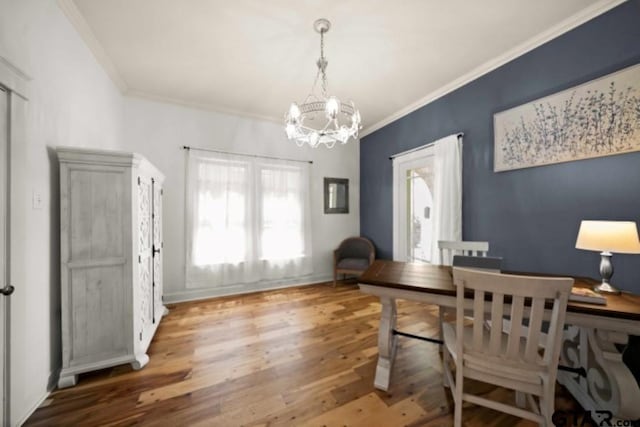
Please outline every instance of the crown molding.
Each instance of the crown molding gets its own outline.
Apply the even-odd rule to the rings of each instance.
[[[463,86],[528,52],[625,2],[627,0],[601,0],[588,7],[498,56],[486,62],[403,108],[395,112],[383,119],[365,128],[360,133],[360,139]],[[282,122],[275,117],[249,113],[205,103],[190,102],[174,98],[157,95],[134,89],[128,86],[86,21],[73,0],[57,0],[57,4],[78,32],[107,74],[124,95],[159,102],[172,104],[180,106],[276,123]]]
[[[211,104],[186,101],[180,99],[153,94],[133,89],[129,89],[123,94],[128,97],[142,99],[148,101],[175,105],[187,108],[195,109],[239,117],[275,123],[284,124],[284,118],[281,120],[271,116],[248,113],[244,111],[237,110],[226,108]]]
[[[484,63],[411,104],[399,110],[374,124],[367,127],[361,132],[360,139],[424,106],[469,83],[526,53],[563,34],[625,2],[627,0],[601,0],[564,20],[558,24],[542,32],[498,56]]]
[[[57,4],[79,34],[93,54],[97,61],[102,67],[113,82],[120,90],[123,94],[127,91],[128,87],[125,81],[120,74],[100,42],[99,42],[94,33],[73,0],[57,0]]]

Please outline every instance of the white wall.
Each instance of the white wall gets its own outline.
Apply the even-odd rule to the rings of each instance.
[[[9,62],[33,78],[28,84],[28,103],[16,98],[16,117],[21,123],[14,131],[11,161],[11,282],[17,288],[11,299],[11,425],[19,424],[36,408],[53,385],[60,365],[60,309],[58,167],[51,146],[64,145],[136,151],[146,156],[167,175],[164,210],[166,293],[174,300],[205,295],[184,293],[184,153],[179,147],[187,145],[312,160],[312,187],[314,279],[325,279],[331,275],[331,250],[345,237],[359,234],[359,143],[351,143],[331,150],[299,148],[284,138],[282,125],[136,99],[124,98],[100,66],[75,30],[53,0],[0,0],[0,62]],[[346,215],[323,215],[322,180],[324,176],[350,178],[350,213]],[[32,208],[32,192],[41,193],[43,200],[42,209]]]
[[[285,137],[282,124],[243,118],[135,98],[125,98],[125,141],[127,148],[145,156],[166,175],[164,194],[164,289],[166,302],[216,295],[216,290],[187,290],[184,282],[185,251],[184,199],[185,195],[185,152],[180,148],[185,145],[189,146],[313,161],[311,177],[311,200],[313,239],[314,275],[303,282],[322,281],[332,276],[332,250],[346,237],[359,234],[359,143],[351,143],[328,150],[323,147],[315,149],[307,147],[299,148]],[[323,207],[323,177],[349,178],[350,187],[350,213],[325,215]],[[239,292],[274,286],[262,283],[239,288]],[[286,283],[301,284],[300,279]]]
[[[24,127],[14,129],[15,135],[11,159],[12,176],[11,219],[11,280],[16,289],[11,299],[11,424],[16,425],[28,415],[46,394],[60,366],[59,221],[57,162],[49,147],[60,145],[70,145],[121,149],[123,138],[123,98],[53,0],[0,0],[0,55],[33,78],[28,86],[29,102],[17,102],[16,119],[23,118]],[[44,201],[42,209],[32,209],[32,191],[41,193]]]

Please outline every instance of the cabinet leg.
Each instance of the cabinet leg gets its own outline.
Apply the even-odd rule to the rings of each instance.
[[[132,368],[135,370],[139,370],[143,368],[149,361],[149,358],[147,354],[140,354],[135,356],[135,360],[131,363]]]
[[[58,384],[58,388],[61,389],[75,386],[77,383],[77,375],[62,375],[59,377]]]

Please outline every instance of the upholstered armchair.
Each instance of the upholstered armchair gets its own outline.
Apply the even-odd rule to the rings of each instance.
[[[334,278],[333,285],[336,286],[337,274],[361,275],[373,262],[375,258],[375,249],[371,241],[362,237],[351,237],[344,240],[334,252]]]

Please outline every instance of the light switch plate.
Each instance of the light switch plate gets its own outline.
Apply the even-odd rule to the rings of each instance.
[[[33,190],[32,195],[32,208],[34,209],[38,209],[38,210],[43,208],[43,197],[41,192]]]

